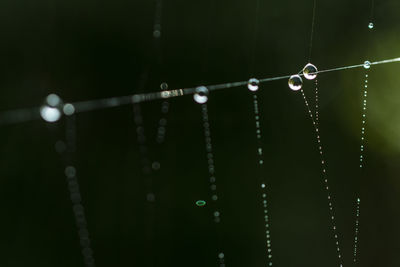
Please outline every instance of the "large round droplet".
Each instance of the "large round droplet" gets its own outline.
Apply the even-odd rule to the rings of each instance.
[[[289,79],[288,84],[291,90],[292,89],[293,91],[297,91],[301,89],[302,87],[302,78],[298,75],[292,75]]]
[[[248,89],[251,91],[257,91],[259,88],[259,80],[255,78],[251,78],[250,80],[249,78],[248,85]]]
[[[374,25],[371,21],[368,25],[369,30],[370,29],[373,29],[374,27]]]
[[[208,96],[209,92],[207,88],[204,86],[200,86],[195,89],[194,99],[197,103],[202,104],[206,103],[208,100]]]
[[[206,201],[202,200],[198,200],[197,202],[196,200],[196,205],[200,207],[202,207],[206,205]]]
[[[62,114],[62,110],[63,106],[62,101],[58,95],[54,94],[49,94],[46,98],[44,105],[40,107],[40,114],[43,119],[48,122],[55,122],[59,120],[61,118]]]
[[[318,71],[315,65],[308,63],[303,69],[303,74],[306,79],[311,80],[315,79],[317,77],[317,73],[316,72]]]
[[[365,69],[369,69],[371,65],[370,61],[365,61],[364,63],[364,67]]]

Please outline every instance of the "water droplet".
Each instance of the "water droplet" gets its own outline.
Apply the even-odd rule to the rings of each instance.
[[[305,78],[309,80],[312,80],[316,78],[317,74],[316,72],[318,71],[315,65],[308,63],[303,69],[303,73]]]
[[[374,27],[374,25],[371,21],[368,25],[369,30],[370,29],[373,29]]]
[[[196,200],[196,205],[200,207],[202,207],[206,205],[206,201],[202,200],[198,200],[197,202]]]
[[[150,202],[155,202],[155,197],[154,193],[148,193],[146,196],[147,201]]]
[[[371,62],[369,61],[365,61],[364,63],[364,67],[365,69],[369,69],[371,65]]]
[[[75,177],[76,173],[76,171],[75,167],[71,166],[67,166],[65,169],[65,173],[66,177],[71,178]]]
[[[61,109],[62,111],[62,101],[58,95],[54,94],[49,94],[46,98],[44,105],[40,108],[40,114],[43,119],[48,122],[55,122],[59,120],[61,118],[62,114]]]
[[[202,104],[206,103],[208,100],[208,96],[209,92],[207,88],[204,86],[200,86],[195,89],[194,99],[197,103]]]
[[[250,80],[249,78],[248,85],[248,89],[251,91],[257,91],[259,88],[259,80],[255,78],[251,78]]]
[[[161,90],[166,91],[164,90],[168,90],[168,84],[165,82],[161,83],[160,86]]]
[[[288,84],[291,90],[292,89],[293,91],[297,91],[301,89],[302,87],[302,78],[298,75],[292,75],[289,79]]]
[[[155,38],[159,38],[161,35],[161,31],[157,30],[154,30],[153,33],[153,37]]]
[[[73,115],[75,112],[75,108],[72,104],[68,103],[64,105],[63,110],[64,114],[68,116]]]
[[[357,202],[360,203],[360,198],[357,198]]]
[[[155,170],[159,170],[160,168],[161,167],[159,162],[156,161],[152,163],[152,169]]]
[[[219,253],[218,257],[221,259],[225,258],[224,257],[224,253],[220,252],[222,253]]]

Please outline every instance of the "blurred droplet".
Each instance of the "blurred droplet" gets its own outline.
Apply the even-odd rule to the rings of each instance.
[[[196,200],[196,205],[200,207],[202,207],[206,205],[206,201],[202,200],[198,200],[197,202]]]
[[[68,116],[73,115],[75,112],[75,108],[72,104],[68,103],[64,105],[63,110],[64,114]]]

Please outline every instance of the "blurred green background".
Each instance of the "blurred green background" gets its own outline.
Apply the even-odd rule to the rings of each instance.
[[[256,1],[215,0],[195,1],[163,1],[160,39],[153,41],[153,26],[156,3],[152,1],[45,1],[7,0],[0,3],[0,110],[39,106],[48,93],[56,93],[68,102],[157,91],[161,82],[167,82],[171,89],[224,82],[246,80],[252,76],[263,78],[297,73],[307,63],[313,1],[260,1],[259,20],[254,71],[250,73]],[[131,106],[78,114],[76,166],[97,266],[217,266],[216,235],[210,205],[200,208],[194,204],[199,198],[210,202],[209,186],[200,107],[189,95],[170,100],[166,142],[161,148],[153,143],[160,114],[161,101],[141,104],[151,159],[160,162],[161,168],[152,174],[156,203],[146,202],[145,183]],[[400,266],[400,193],[400,63],[374,66],[370,68],[366,139],[365,172],[361,174],[358,168],[362,94],[365,70],[361,68],[319,75],[321,137],[324,144],[345,266],[352,264],[356,191],[361,191],[361,213],[358,266]],[[0,157],[0,267],[28,266],[84,266],[61,158],[55,149],[55,143],[63,139],[65,120],[53,124],[37,121],[1,127]],[[290,91],[285,80],[262,84],[259,95],[266,166],[264,174],[268,182],[274,266],[338,266],[329,220],[314,133],[300,93]],[[250,267],[266,266],[264,224],[256,165],[256,145],[252,97],[246,87],[212,92],[208,102],[221,216],[222,245],[227,266]],[[374,30],[369,30],[371,2],[363,0],[317,1],[312,60],[319,70],[400,56],[400,2],[396,0],[374,1]],[[304,91],[311,97],[314,83],[305,81]],[[149,208],[154,209],[154,221],[149,216]],[[148,79],[142,79],[148,69]]]

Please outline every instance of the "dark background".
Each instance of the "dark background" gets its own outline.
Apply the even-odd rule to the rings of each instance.
[[[307,63],[313,1],[260,1],[257,41],[253,36],[257,1],[163,1],[160,39],[153,40],[153,28],[156,5],[155,1],[42,1],[9,0],[0,2],[0,107],[1,111],[40,105],[48,93],[56,93],[68,102],[157,91],[161,82],[168,82],[170,89],[244,80],[252,76],[263,78],[297,73]],[[75,161],[97,266],[217,266],[217,242],[210,204],[200,209],[194,204],[199,198],[211,203],[200,106],[189,96],[170,99],[166,143],[160,147],[153,145],[162,101],[141,104],[151,161],[160,161],[161,169],[151,174],[157,202],[148,204],[132,108],[128,106],[77,114],[77,151]],[[361,116],[361,100],[365,70],[361,68],[319,75],[321,134],[327,160],[345,266],[352,264],[356,191],[361,191],[361,216],[358,266],[399,266],[400,184],[398,175],[400,167],[400,64],[393,63],[370,67],[369,76],[365,172],[361,175],[358,168]],[[0,267],[21,266],[84,266],[64,173],[64,162],[55,149],[55,141],[64,140],[64,119],[54,124],[37,121],[2,126],[0,132]],[[262,84],[259,93],[266,167],[264,174],[268,182],[274,266],[338,266],[330,225],[315,136],[300,93],[289,90],[285,80]],[[213,92],[208,102],[221,216],[222,246],[227,266],[266,266],[264,225],[256,164],[256,143],[252,97],[245,86]],[[399,57],[400,2],[396,0],[375,1],[373,21],[376,27],[369,31],[371,2],[363,0],[317,1],[312,61],[319,69],[358,64],[364,62]],[[304,90],[311,98],[313,83],[305,80]],[[251,60],[254,43],[256,60],[251,74]],[[152,225],[149,208],[155,211]]]

